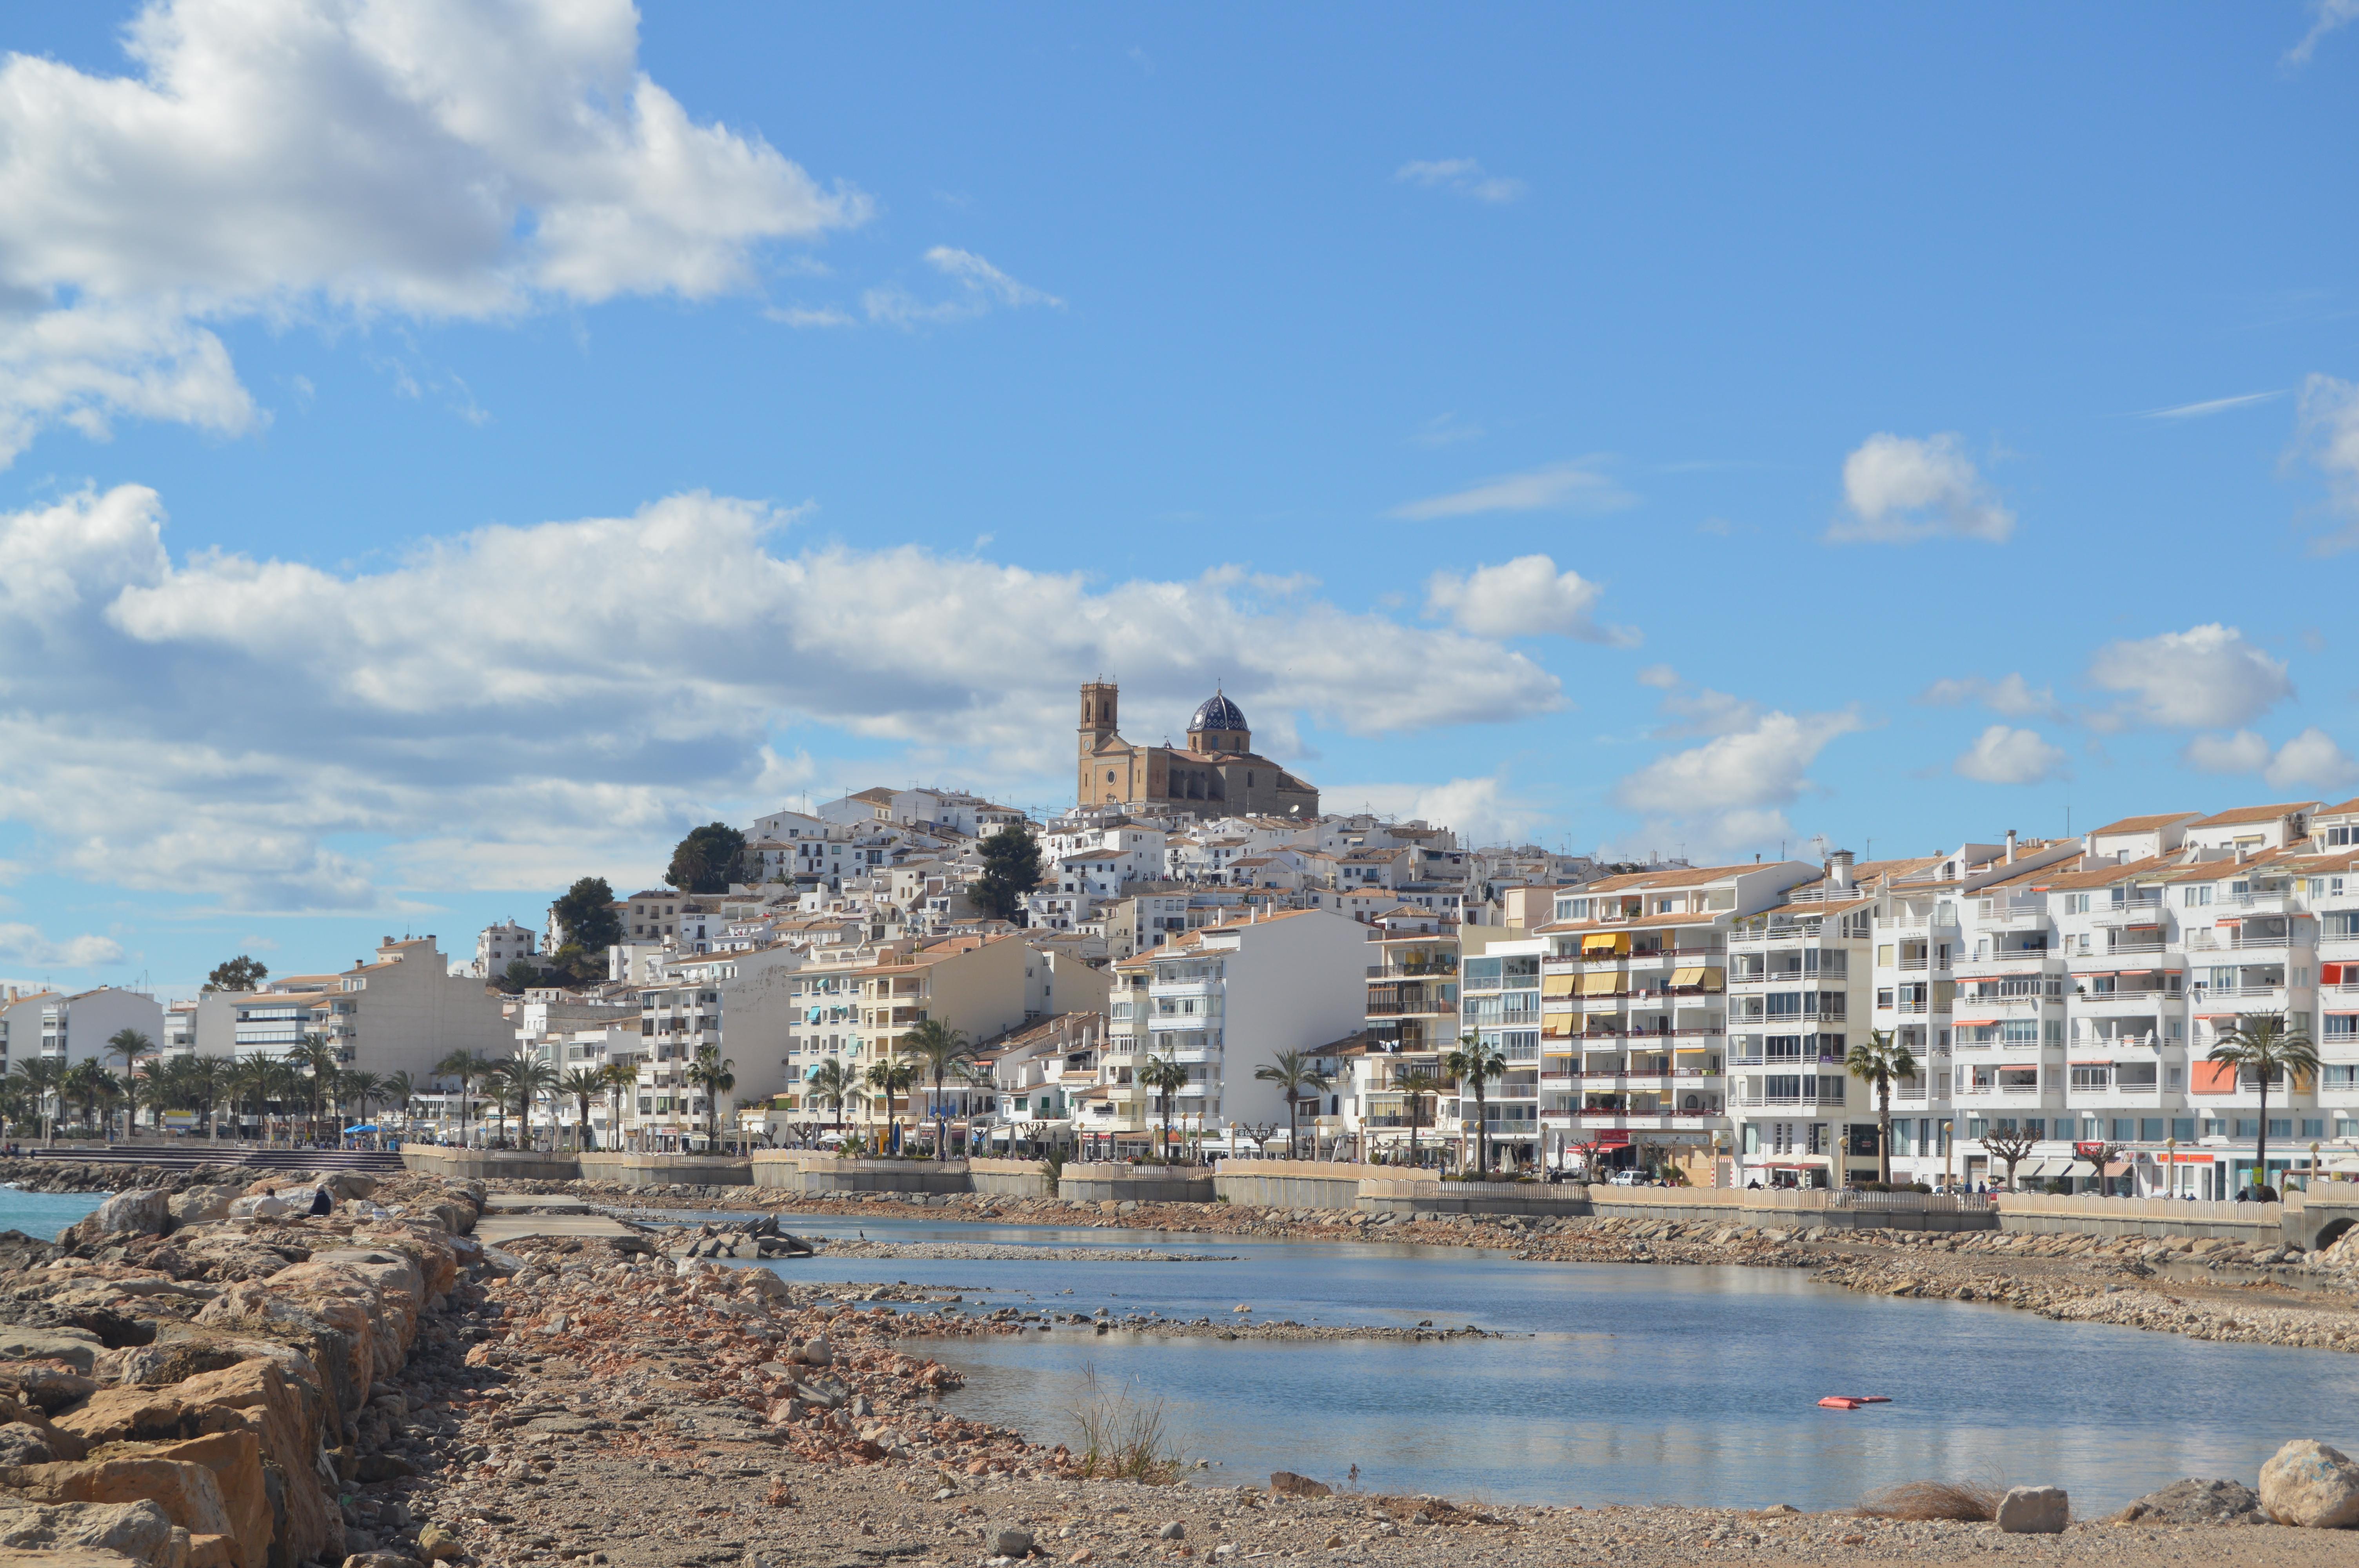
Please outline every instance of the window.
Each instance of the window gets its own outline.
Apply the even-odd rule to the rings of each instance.
[[[2070,1087],[2076,1091],[2101,1091],[2109,1087],[2111,1069],[2108,1065],[2088,1064],[2073,1065],[2071,1069]]]
[[[2290,1138],[2294,1136],[2293,1130],[2294,1123],[2291,1118],[2268,1118],[2269,1135],[2274,1138]]]
[[[2212,901],[2212,888],[2208,885],[2187,887],[2182,890],[2182,907],[2198,907],[2209,905]]]
[[[2116,1118],[2110,1120],[2111,1132],[2110,1137],[2114,1141],[2130,1141],[2136,1137],[2136,1122],[2133,1119]]]
[[[2139,1139],[2144,1141],[2160,1141],[2164,1137],[2164,1119],[2139,1119]]]
[[[2325,1136],[2326,1121],[2322,1119],[2304,1119],[2301,1123],[2301,1137],[2308,1139],[2320,1139]]]
[[[2153,1092],[2157,1086],[2157,1064],[2150,1062],[2121,1062],[2114,1064],[2116,1086],[2125,1091]]]
[[[2064,895],[2064,914],[2087,914],[2090,910],[2090,895],[2086,893],[2074,893]]]
[[[2170,1119],[2169,1136],[2182,1142],[2193,1141],[2196,1135],[2196,1120],[2192,1118]]]

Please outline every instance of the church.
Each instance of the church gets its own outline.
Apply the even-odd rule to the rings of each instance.
[[[1196,709],[1188,730],[1186,749],[1131,744],[1118,734],[1118,687],[1114,682],[1088,682],[1081,687],[1077,803],[1083,805],[1119,804],[1146,810],[1169,810],[1207,817],[1261,816],[1312,819],[1319,816],[1318,789],[1253,752],[1246,719],[1235,703],[1218,692]]]

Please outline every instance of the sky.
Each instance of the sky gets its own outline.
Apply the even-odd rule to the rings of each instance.
[[[1078,684],[1119,679],[1127,737],[1161,742],[1217,687],[1328,806],[1426,816],[1467,836],[1625,857],[1887,856],[2158,811],[2359,795],[2351,597],[2359,536],[2359,0],[2220,6],[809,6],[419,0],[12,5],[0,41],[0,981],[189,992],[238,951],[289,974],[342,967],[386,935],[431,932],[462,958],[484,923],[540,914],[577,875],[649,886],[682,831],[877,784],[959,785],[1045,813],[1070,804]]]

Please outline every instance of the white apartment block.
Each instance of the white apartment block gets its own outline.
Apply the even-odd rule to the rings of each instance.
[[[106,986],[78,993],[38,992],[0,1004],[0,1068],[39,1057],[72,1065],[94,1059],[120,1072],[122,1057],[111,1055],[105,1042],[126,1028],[145,1034],[160,1050],[166,1042],[165,1008],[153,997],[145,993]]]
[[[727,1061],[735,1082],[728,1099],[765,1099],[786,1089],[792,1061],[788,1046],[803,952],[781,946],[755,951],[679,958],[662,967],[662,978],[638,994],[636,1082],[632,1093],[626,1130],[644,1148],[681,1148],[700,1145],[710,1125],[726,1128],[734,1116],[734,1105],[724,1105],[714,1118],[707,1091],[688,1077],[701,1049],[710,1046]]]
[[[535,958],[538,934],[511,919],[484,928],[479,934],[471,974],[479,979],[494,979],[504,975],[511,963]]]

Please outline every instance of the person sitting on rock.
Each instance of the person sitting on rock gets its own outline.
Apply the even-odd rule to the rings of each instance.
[[[333,1213],[334,1199],[323,1184],[315,1188],[315,1193],[308,1213],[313,1217],[323,1217]]]

